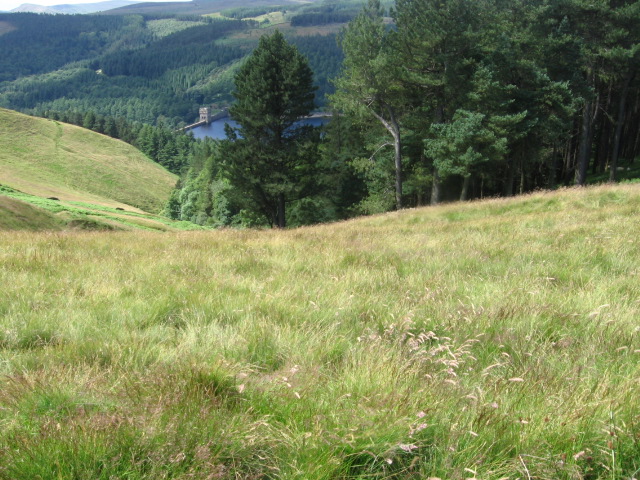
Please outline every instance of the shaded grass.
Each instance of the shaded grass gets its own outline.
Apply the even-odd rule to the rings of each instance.
[[[640,467],[640,415],[635,405],[640,392],[640,306],[639,259],[640,189],[635,185],[541,193],[511,200],[496,200],[407,211],[336,224],[285,231],[231,231],[172,233],[0,233],[0,374],[0,478],[203,478],[366,479],[470,478],[605,479],[632,478]]]
[[[15,199],[4,196],[0,196],[0,229],[7,230],[15,230],[19,229],[32,230],[60,230],[64,224],[51,214],[41,209]],[[3,193],[2,187],[0,187],[0,193]]]

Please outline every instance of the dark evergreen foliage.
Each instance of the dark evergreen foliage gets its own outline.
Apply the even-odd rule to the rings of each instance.
[[[309,13],[302,13],[291,17],[291,25],[296,27],[299,26],[307,26],[324,25],[334,23],[346,23],[353,19],[356,13],[342,12],[311,12]]]
[[[393,109],[400,134],[394,142],[402,145],[401,179],[408,188],[402,192],[402,204],[421,205],[429,195],[432,202],[525,192],[565,184],[584,184],[590,174],[602,174],[606,169],[613,180],[621,160],[629,166],[640,153],[638,110],[640,90],[637,73],[640,60],[640,3],[631,1],[593,3],[581,0],[539,1],[463,0],[397,0],[393,14],[394,26],[381,34],[380,21],[365,23],[366,12],[377,11],[369,5],[349,26],[343,40],[347,56],[333,104],[363,126],[376,141],[364,144],[370,157],[365,163],[353,158],[351,164],[365,173],[368,193],[360,205],[389,205],[388,193],[392,186],[393,161],[389,157],[383,133],[362,114],[368,112],[372,120]],[[376,36],[381,39],[373,50],[366,42]]]
[[[301,8],[300,11],[291,17],[291,26],[305,26],[324,25],[332,23],[347,23],[359,13],[359,4],[351,2],[342,2],[338,3],[322,2],[324,3],[314,4]]]
[[[300,53],[308,59],[309,65],[314,73],[314,83],[318,88],[316,92],[316,104],[320,109],[327,105],[327,96],[335,92],[335,88],[332,81],[339,73],[342,67],[344,56],[342,50],[338,44],[336,35],[331,34],[329,35],[319,35],[301,36],[286,38],[289,42],[296,46]]]
[[[245,50],[238,47],[218,46],[215,41],[233,31],[240,30],[247,26],[243,22],[228,20],[218,20],[205,25],[189,28],[163,38],[141,49],[122,52],[115,52],[93,63],[92,67],[102,69],[105,74],[111,76],[133,76],[151,79],[158,77],[167,71],[186,66],[205,65],[209,67],[222,65],[245,55]]]
[[[280,32],[276,31],[273,35],[261,37],[257,47],[236,75],[234,96],[237,100],[228,113],[241,125],[237,131],[227,129],[228,140],[224,143],[224,152],[228,177],[234,187],[250,198],[249,207],[265,215],[268,221],[281,228],[286,224],[285,203],[310,195],[309,188],[314,176],[315,147],[317,135],[312,127],[295,125],[298,119],[310,114],[314,107],[313,74],[306,60],[295,47],[289,44]]]
[[[260,6],[258,7],[243,7],[224,9],[220,11],[220,14],[228,18],[241,19],[250,18],[260,16],[272,12],[281,11],[287,7],[280,6]]]
[[[12,14],[0,14],[0,20],[10,24],[16,29],[0,36],[0,82],[13,80],[19,77],[55,70],[70,62],[92,58],[103,53],[110,46],[127,35],[126,27],[129,20],[122,17],[76,15],[51,15],[28,13],[14,13]],[[129,39],[134,45],[139,45],[145,36],[138,33]]]

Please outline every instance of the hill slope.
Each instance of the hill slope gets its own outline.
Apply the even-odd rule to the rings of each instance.
[[[59,230],[63,227],[63,222],[50,212],[25,202],[12,198],[6,196],[0,195],[0,230]]]
[[[79,127],[43,119],[30,117],[0,108],[0,230],[77,228],[84,229],[118,229],[185,230],[201,228],[186,222],[176,222],[155,214],[162,209],[178,178],[150,160],[130,145]]]
[[[248,3],[253,7],[269,5],[295,5],[301,3],[295,0],[279,0],[275,2],[271,0],[251,0],[251,2],[244,0],[205,0],[193,1],[186,2],[182,1],[177,2],[155,3],[140,3],[113,9],[104,13],[115,15],[130,15],[135,14],[148,15],[169,14],[192,15],[201,15],[210,14],[225,9],[231,8],[246,7]]]
[[[105,206],[135,208],[143,211],[155,213],[161,210],[178,178],[150,160],[133,147],[123,142],[77,127],[53,121],[31,117],[0,108],[0,124],[4,125],[0,133],[0,184],[40,197],[54,197],[68,201],[82,201]]]
[[[502,479],[607,480],[636,478],[640,467],[640,322],[640,184],[542,193],[518,198],[426,208],[289,231],[222,231],[173,234],[141,233],[86,234],[0,233],[0,478],[15,480],[39,478],[218,479],[362,480],[367,479]]]

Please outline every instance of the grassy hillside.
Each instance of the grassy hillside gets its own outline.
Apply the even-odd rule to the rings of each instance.
[[[100,230],[146,230],[167,231],[200,230],[206,228],[189,222],[175,221],[160,215],[151,214],[135,209],[99,205],[82,201],[64,201],[28,194],[0,185],[0,230],[57,230],[61,229]]]
[[[0,230],[58,230],[62,229],[64,222],[57,218],[53,213],[17,199],[0,195]]]
[[[3,127],[0,133],[0,230],[76,228],[95,229],[141,229],[164,230],[198,228],[194,226],[172,221],[155,214],[162,209],[176,181],[177,177],[147,158],[137,150],[126,143],[74,126],[27,116],[0,108],[0,123]]]
[[[40,197],[54,196],[64,200],[85,201],[105,206],[135,208],[149,212],[158,212],[162,208],[178,178],[150,160],[133,147],[123,142],[74,126],[28,116],[0,108],[0,123],[3,127],[0,133],[0,184]]]
[[[189,479],[631,479],[640,473],[640,323],[640,184],[542,193],[518,198],[413,210],[336,224],[288,231],[223,231],[170,234],[144,233],[1,233],[0,238],[0,479],[66,478]]]

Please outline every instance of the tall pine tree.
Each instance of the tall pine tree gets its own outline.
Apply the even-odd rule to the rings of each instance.
[[[335,80],[336,93],[331,96],[333,104],[352,116],[363,118],[372,116],[387,130],[393,141],[382,145],[394,145],[395,188],[396,208],[401,209],[403,205],[402,200],[402,152],[401,119],[406,101],[399,78],[399,67],[396,54],[390,41],[391,33],[385,25],[383,8],[379,0],[369,0],[357,17],[352,20],[340,39],[345,56],[342,74]]]
[[[236,131],[227,125],[227,140],[222,144],[229,180],[247,199],[247,207],[265,215],[270,224],[282,228],[286,226],[285,207],[287,203],[308,195],[312,184],[317,138],[313,128],[295,123],[302,117],[309,115],[314,107],[314,97],[313,74],[305,57],[300,54],[296,48],[288,43],[280,32],[276,31],[273,35],[262,37],[257,47],[236,75],[234,96],[237,102],[229,109],[230,116],[240,125]]]

